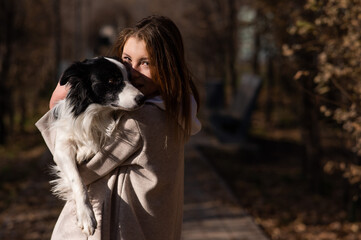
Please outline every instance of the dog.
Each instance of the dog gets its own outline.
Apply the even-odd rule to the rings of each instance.
[[[130,83],[128,72],[124,64],[114,58],[100,57],[92,59],[87,59],[81,62],[76,62],[71,65],[65,70],[60,79],[60,85],[67,85],[70,87],[67,95],[65,99],[58,102],[52,110],[52,115],[54,119],[50,127],[56,130],[56,135],[54,153],[54,160],[56,164],[53,169],[58,178],[52,181],[53,186],[52,193],[65,200],[71,200],[75,201],[78,225],[87,236],[94,234],[97,224],[91,203],[90,203],[86,187],[82,182],[77,166],[86,162],[102,149],[107,142],[111,142],[117,131],[122,131],[116,127],[124,111],[130,111],[138,109],[143,105],[145,98],[143,94]]]

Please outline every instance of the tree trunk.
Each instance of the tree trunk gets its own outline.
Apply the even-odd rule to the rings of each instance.
[[[61,24],[61,17],[60,0],[53,0],[53,10],[55,18],[54,23],[54,53],[55,57],[54,66],[55,72],[54,70],[55,75],[54,78],[56,82],[57,82],[60,77],[60,72],[61,52],[61,36],[62,38],[61,29],[62,29]]]
[[[254,26],[255,30],[254,41],[254,47],[252,61],[252,69],[254,74],[260,75],[259,52],[260,54],[261,43],[260,26],[259,24],[255,24]],[[261,22],[263,21],[263,17],[262,19],[258,9],[257,13],[255,20],[256,18],[257,22]]]
[[[15,3],[12,1],[3,2],[4,6],[3,5],[2,13],[6,15],[5,23],[3,23],[5,27],[5,47],[3,59],[0,74],[0,144],[5,144],[8,133],[6,129],[7,129],[5,118],[9,115],[9,109],[12,109],[11,103],[12,93],[8,87],[7,80],[9,75],[11,59],[12,55],[12,44],[14,40],[14,31]]]
[[[83,18],[82,14],[83,12],[83,4],[82,0],[75,0],[75,20],[74,27],[75,25],[74,49],[74,59],[79,59],[84,57],[83,46],[83,26],[82,22]]]
[[[228,9],[229,13],[228,24],[228,41],[227,48],[228,56],[227,73],[231,89],[232,97],[236,96],[237,90],[237,73],[235,68],[236,62],[236,58],[238,51],[238,46],[237,37],[238,29],[237,10],[235,2],[235,0],[228,0]]]
[[[267,98],[265,114],[266,119],[267,123],[272,123],[271,114],[272,116],[273,104],[273,87],[275,80],[274,65],[275,57],[269,54],[267,60]]]
[[[319,192],[322,190],[322,179],[323,174],[321,160],[322,155],[321,144],[320,132],[319,119],[319,105],[316,98],[308,93],[313,92],[314,88],[313,76],[308,76],[303,79],[302,83],[305,90],[303,93],[303,100],[302,133],[305,149],[305,156],[303,164],[303,172],[307,179],[312,190]]]

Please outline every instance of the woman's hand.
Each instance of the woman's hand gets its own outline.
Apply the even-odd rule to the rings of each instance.
[[[55,106],[58,101],[65,99],[69,90],[69,87],[66,85],[61,86],[58,82],[57,86],[54,91],[50,100],[49,107],[51,109]]]

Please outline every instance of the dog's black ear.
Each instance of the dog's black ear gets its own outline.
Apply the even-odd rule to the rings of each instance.
[[[75,62],[66,69],[63,73],[60,79],[60,85],[64,85],[68,83],[72,78],[81,79],[82,79],[85,77],[86,71],[86,65],[82,62]]]
[[[83,112],[92,102],[92,96],[91,87],[88,83],[89,79],[89,60],[85,60],[81,62],[76,62],[69,66],[63,73],[60,79],[60,85],[70,84],[71,86],[67,95],[67,98],[70,102],[72,107],[72,111],[76,117]]]

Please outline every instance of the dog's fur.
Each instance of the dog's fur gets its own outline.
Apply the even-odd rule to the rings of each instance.
[[[66,69],[60,80],[61,85],[69,84],[70,88],[66,98],[58,102],[56,106],[52,109],[54,120],[51,127],[57,132],[55,141],[54,158],[56,165],[54,169],[59,178],[53,181],[53,192],[60,197],[66,200],[73,200],[76,204],[76,211],[78,224],[84,233],[88,235],[94,234],[97,224],[91,204],[88,197],[86,188],[83,184],[77,168],[77,164],[81,164],[92,158],[106,143],[114,139],[117,128],[118,121],[124,111],[130,111],[138,108],[144,103],[144,97],[140,91],[130,84],[125,66],[120,62],[114,59],[110,58],[99,57],[94,59],[89,59],[82,62],[76,62]]]

